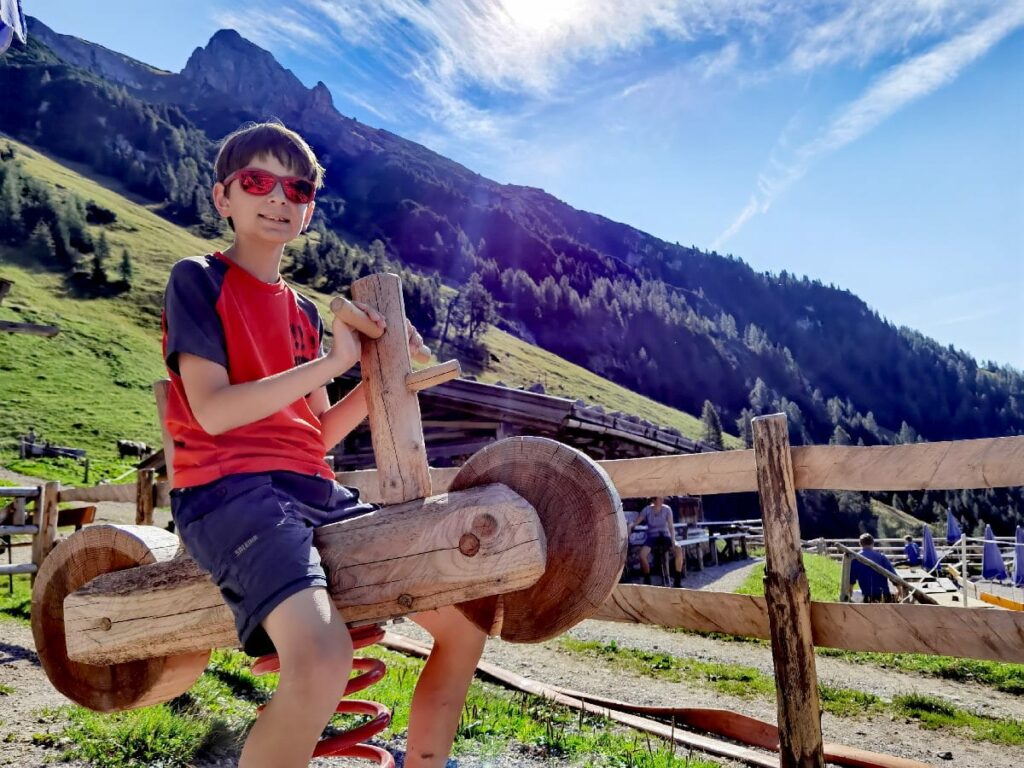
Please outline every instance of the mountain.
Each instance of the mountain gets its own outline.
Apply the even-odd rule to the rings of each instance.
[[[1023,378],[1017,370],[978,362],[962,351],[942,346],[912,330],[894,326],[850,292],[803,277],[757,273],[739,259],[663,241],[637,229],[572,207],[537,188],[498,184],[422,146],[338,113],[322,82],[309,89],[265,51],[231,30],[221,30],[192,54],[181,73],[164,72],[84,40],[58,34],[31,19],[29,43],[0,56],[0,83],[11,105],[0,112],[0,130],[119,179],[171,217],[211,236],[219,230],[207,203],[216,141],[245,120],[278,117],[309,139],[327,169],[327,188],[318,205],[318,226],[364,247],[379,239],[386,256],[460,291],[473,277],[496,298],[503,327],[598,374],[673,406],[696,413],[707,398],[718,407],[726,427],[746,430],[751,415],[781,410],[789,414],[795,442],[878,443],[1019,434],[1024,426]],[[303,274],[317,285],[331,279],[328,253],[311,251],[303,257]],[[61,104],[59,120],[50,105]]]

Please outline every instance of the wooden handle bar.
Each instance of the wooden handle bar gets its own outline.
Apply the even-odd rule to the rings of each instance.
[[[330,306],[332,312],[345,323],[371,339],[379,339],[383,334],[379,327],[370,319],[368,315],[351,302],[343,297],[338,296],[332,299]],[[431,350],[424,344],[412,354],[412,358],[418,362],[425,363],[431,359]]]

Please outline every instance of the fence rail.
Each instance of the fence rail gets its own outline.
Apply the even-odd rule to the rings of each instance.
[[[0,576],[12,576],[18,574],[29,574],[34,577],[45,558],[56,543],[57,534],[59,483],[49,482],[39,486],[13,487],[0,487],[0,499],[10,499],[0,510],[0,540],[7,552],[9,562],[0,565]],[[14,536],[31,536],[32,557],[29,563],[12,563],[12,548],[21,545],[13,540]],[[32,521],[28,521],[27,501],[33,503]]]

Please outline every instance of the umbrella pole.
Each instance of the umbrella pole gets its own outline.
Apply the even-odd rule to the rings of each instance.
[[[960,542],[961,546],[961,563],[962,577],[961,582],[963,607],[968,607],[968,593],[967,580],[968,576],[967,557],[967,538],[965,533],[962,533]]]

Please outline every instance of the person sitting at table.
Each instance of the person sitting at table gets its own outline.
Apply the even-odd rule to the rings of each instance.
[[[921,553],[919,548],[910,535],[906,535],[904,538],[905,543],[904,548],[904,552],[907,565],[912,567],[921,566]]]
[[[674,587],[680,587],[683,570],[683,557],[682,548],[675,542],[673,513],[662,497],[655,497],[649,505],[645,506],[638,517],[628,528],[628,533],[632,534],[634,528],[643,522],[647,527],[646,540],[640,550],[640,562],[644,584],[651,585],[649,556],[653,548],[661,543],[666,549],[671,548],[674,564]]]
[[[850,578],[851,583],[857,583],[863,596],[865,603],[885,603],[892,602],[892,598],[889,588],[889,580],[884,576],[860,561],[855,559],[851,565]],[[895,575],[895,568],[886,556],[874,549],[874,537],[868,533],[864,533],[859,538],[861,549],[859,554]]]

